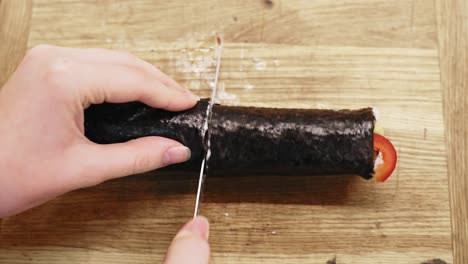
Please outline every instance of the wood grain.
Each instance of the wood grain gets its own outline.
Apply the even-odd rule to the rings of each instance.
[[[219,98],[224,104],[314,108],[355,108],[372,105],[380,109],[382,116],[380,123],[397,148],[399,159],[397,171],[387,183],[379,184],[352,177],[290,177],[243,175],[236,177],[212,177],[207,179],[201,212],[211,220],[212,263],[325,263],[335,258],[337,263],[421,263],[434,259],[453,262],[447,175],[447,166],[434,2],[421,0],[392,2],[376,0],[340,1],[273,1],[270,5],[262,1],[92,1],[36,0],[34,7],[28,46],[44,43],[71,46],[126,49],[157,66],[200,95],[207,97],[214,70],[213,31],[223,32],[226,40],[222,63]],[[196,188],[196,175],[169,175],[150,173],[104,183],[95,187],[69,193],[42,206],[3,221],[0,230],[0,263],[160,263],[168,244],[179,227],[191,216]]]
[[[0,89],[7,80],[18,64],[24,55],[27,45],[30,19],[32,7],[32,0],[4,0],[0,2],[0,41],[2,48],[0,48]]]
[[[443,92],[445,104],[444,109],[445,113],[446,135],[448,150],[448,162],[450,189],[450,197],[452,212],[452,217],[455,263],[468,263],[468,180],[467,176],[468,152],[468,145],[467,141],[468,129],[466,122],[468,118],[468,103],[467,99],[468,79],[468,22],[467,18],[468,8],[466,1],[452,0],[444,1],[436,0],[439,34],[440,60]]]
[[[155,43],[173,41],[189,34],[208,34],[214,31],[223,32],[227,42],[279,43],[288,44],[317,45],[437,48],[437,34],[433,3],[426,0],[395,0],[391,1],[381,0],[342,0],[338,1],[320,0],[313,1],[293,0],[270,1],[274,4],[265,4],[264,0],[221,1],[217,0],[175,1],[155,1],[151,0],[125,1],[110,1],[88,0],[84,1],[66,0],[35,0],[34,28],[31,32],[31,42],[61,43],[73,46],[101,46],[108,42],[121,48],[144,47],[149,41]]]

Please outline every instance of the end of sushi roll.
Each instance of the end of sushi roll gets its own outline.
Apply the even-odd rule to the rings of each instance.
[[[395,149],[392,143],[388,139],[381,135],[374,133],[374,169],[373,178],[378,182],[384,182],[390,177],[394,170],[396,166],[397,160],[397,154]]]

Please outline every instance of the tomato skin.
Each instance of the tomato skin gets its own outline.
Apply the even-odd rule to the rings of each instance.
[[[383,182],[387,180],[395,169],[397,161],[397,154],[395,149],[392,143],[388,139],[383,136],[378,134],[374,134],[374,151],[378,152],[382,154],[383,164],[379,165],[374,171],[374,179],[379,182]]]

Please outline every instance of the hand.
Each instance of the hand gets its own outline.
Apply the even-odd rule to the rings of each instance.
[[[198,217],[188,223],[178,232],[170,246],[163,264],[208,264],[209,260],[210,250],[208,242],[209,232],[209,224],[205,217]]]
[[[174,140],[158,137],[147,137],[119,144],[100,145],[90,142],[84,135],[84,117],[83,110],[90,105],[105,102],[120,103],[130,101],[141,101],[153,107],[174,111],[184,110],[194,106],[198,98],[150,64],[126,52],[97,49],[75,49],[42,45],[30,50],[16,71],[0,92],[0,217],[14,214],[35,206],[66,192],[76,189],[95,185],[110,179],[152,170],[171,164],[186,161],[190,156],[189,149]]]

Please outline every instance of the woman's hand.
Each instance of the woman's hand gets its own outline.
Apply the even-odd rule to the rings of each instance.
[[[203,217],[197,217],[185,225],[178,233],[175,237],[170,246],[165,259],[164,264],[209,264],[210,248],[208,243],[209,231],[209,225],[207,219]]]
[[[95,185],[110,179],[153,170],[171,164],[186,161],[190,156],[190,150],[174,140],[158,137],[147,137],[119,144],[101,145],[90,142],[84,135],[84,117],[83,110],[90,105],[105,102],[118,103],[132,101],[141,101],[153,107],[174,111],[184,110],[194,106],[198,98],[150,64],[126,52],[114,51],[102,49],[77,49],[49,46],[39,46],[30,50],[14,74],[0,91],[0,217],[18,213],[71,190]]]

